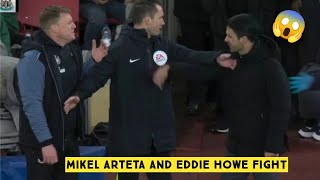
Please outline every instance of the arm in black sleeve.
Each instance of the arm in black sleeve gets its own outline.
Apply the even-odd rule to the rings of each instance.
[[[85,99],[89,97],[99,89],[105,85],[106,83],[111,77],[114,71],[115,62],[115,56],[111,53],[113,52],[109,51],[110,52],[100,63],[96,64],[90,69],[88,73],[80,83],[75,94],[77,94],[81,100]]]
[[[288,128],[289,119],[291,106],[291,99],[288,81],[285,73],[282,67],[278,61],[274,59],[272,59],[265,62],[264,72],[266,84],[267,96],[269,103],[269,108],[268,106],[269,114],[269,121],[267,129],[267,135],[265,145],[265,151],[273,153],[281,153],[285,150],[283,149],[285,140],[284,139],[286,132]]]
[[[196,51],[183,46],[175,43],[172,43],[168,41],[169,55],[171,58],[172,56],[172,61],[179,62],[189,63],[196,64],[213,64],[217,67],[218,65],[216,61],[216,58],[223,52],[213,51]]]

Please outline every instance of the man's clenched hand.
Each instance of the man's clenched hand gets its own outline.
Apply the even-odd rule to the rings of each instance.
[[[219,65],[225,68],[229,68],[233,70],[234,70],[237,64],[237,60],[231,58],[231,54],[227,53],[223,53],[225,54],[221,54],[218,58],[217,56],[217,61]]]

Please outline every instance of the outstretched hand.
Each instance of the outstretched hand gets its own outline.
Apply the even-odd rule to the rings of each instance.
[[[70,110],[71,110],[77,106],[77,105],[80,101],[80,100],[79,96],[72,96],[68,98],[64,103],[65,107],[64,105],[64,110],[66,114],[68,114]]]
[[[294,94],[299,93],[303,91],[307,90],[311,87],[315,80],[315,78],[309,74],[305,73],[301,73],[297,75],[299,76],[290,77],[289,79],[290,89],[293,95]]]
[[[98,48],[96,45],[96,41],[94,40],[92,40],[92,56],[95,62],[97,63],[101,62],[101,61],[108,53],[108,48],[102,43],[101,42]]]
[[[227,53],[223,53],[225,54],[221,54],[218,58],[217,56],[217,61],[219,65],[225,68],[229,68],[233,70],[234,70],[237,65],[237,60],[231,58],[231,54]]]

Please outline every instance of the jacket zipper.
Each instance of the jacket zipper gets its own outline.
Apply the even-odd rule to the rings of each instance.
[[[149,56],[148,65],[149,69],[151,72],[152,74],[152,60],[151,51],[149,47],[147,48],[148,58]],[[152,137],[152,143],[155,149],[156,149],[156,145],[153,131],[151,135]],[[152,126],[153,128],[153,123]]]
[[[53,74],[52,67],[50,65],[48,57],[44,47],[42,47],[44,51],[44,53],[46,57],[48,66],[54,82],[58,97],[60,104],[59,102],[60,110],[61,111],[63,109],[61,104],[62,104],[61,98],[59,93],[57,83],[55,78]],[[64,128],[65,130],[64,125],[64,117],[62,113],[63,112],[60,112],[62,123],[63,128],[62,133],[63,133],[62,142],[62,149],[64,152]]]
[[[151,72],[152,70],[152,61],[151,52],[148,46],[147,51],[149,59],[148,62],[148,67]]]

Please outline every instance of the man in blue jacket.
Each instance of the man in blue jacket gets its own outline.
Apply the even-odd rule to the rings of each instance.
[[[90,96],[100,88],[111,78],[110,93],[110,115],[109,119],[110,127],[110,142],[107,155],[114,156],[169,156],[171,151],[175,149],[176,145],[176,131],[174,110],[171,95],[171,85],[169,80],[159,87],[153,80],[153,74],[158,68],[171,63],[173,70],[175,62],[183,62],[209,64],[217,64],[215,58],[223,59],[224,55],[214,52],[195,51],[165,40],[159,36],[162,28],[165,23],[163,18],[164,14],[161,4],[157,1],[144,0],[135,3],[132,8],[131,17],[133,23],[125,27],[122,31],[119,37],[110,47],[108,55],[103,61],[92,68],[88,75],[79,85],[74,96],[70,97],[65,103],[65,111],[71,113],[70,109],[76,107],[79,102]],[[152,179],[166,180],[171,179],[171,175],[167,173],[148,173],[147,176]],[[139,173],[122,173],[118,175],[119,180],[124,180],[128,179],[133,180],[138,179]],[[232,65],[232,61],[223,61],[227,64]],[[212,71],[216,71],[213,67]]]
[[[16,67],[17,79],[16,89],[18,98],[21,102],[20,113],[19,143],[22,150],[25,153],[27,162],[27,179],[32,180],[36,179],[43,180],[48,180],[53,179],[64,180],[77,179],[77,174],[68,174],[64,172],[64,156],[79,156],[79,146],[77,141],[83,134],[83,114],[82,107],[79,106],[67,115],[63,110],[63,103],[71,94],[82,77],[85,70],[94,64],[100,62],[103,57],[107,54],[107,49],[101,45],[97,48],[95,41],[93,41],[92,54],[92,58],[83,66],[82,54],[79,48],[71,42],[76,39],[74,31],[76,27],[68,9],[58,6],[49,6],[40,14],[40,24],[41,30],[33,36],[34,41],[27,41],[23,46],[23,56]]]
[[[293,94],[299,93],[299,106],[300,114],[306,118],[305,126],[298,131],[300,136],[306,138],[312,138],[320,142],[320,114],[319,105],[320,75],[320,47],[316,57],[316,63],[311,64],[307,64],[297,76],[290,78],[290,89]]]

